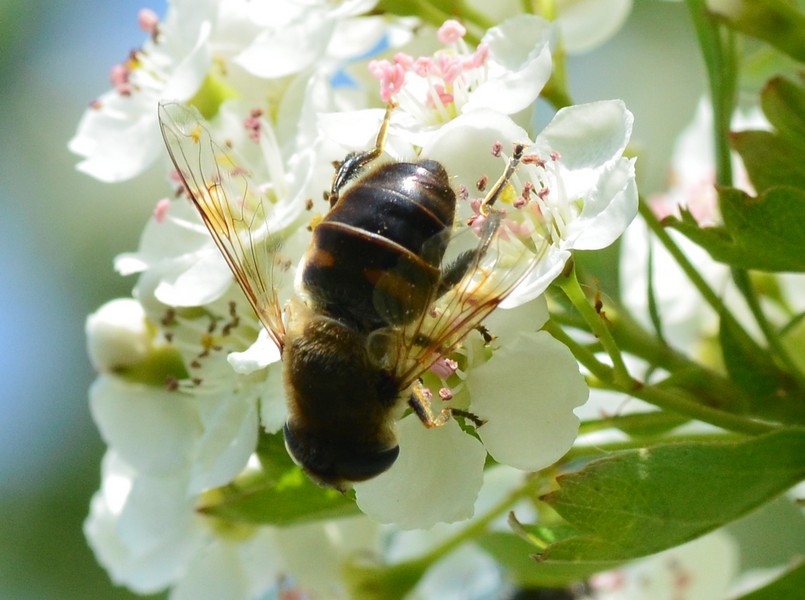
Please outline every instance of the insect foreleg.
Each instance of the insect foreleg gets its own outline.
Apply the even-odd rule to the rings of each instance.
[[[339,167],[334,177],[329,197],[329,201],[331,208],[338,200],[340,191],[346,184],[360,173],[364,167],[382,155],[388,131],[392,110],[397,106],[393,101],[389,101],[387,105],[385,114],[378,133],[374,147],[369,150],[361,152],[353,152],[346,157]]]
[[[431,408],[430,401],[427,396],[427,392],[420,382],[414,384],[411,395],[408,401],[409,405],[417,416],[427,428],[441,427],[449,420],[451,413],[450,408],[443,408],[437,416],[434,416]]]
[[[488,216],[490,211],[490,207],[494,204],[513,175],[522,157],[525,147],[523,144],[515,144],[512,155],[509,160],[507,167],[503,174],[489,191],[480,206],[481,215]]]

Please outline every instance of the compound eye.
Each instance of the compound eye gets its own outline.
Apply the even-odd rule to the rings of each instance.
[[[286,423],[284,427],[285,444],[289,454],[296,464],[303,468],[310,477],[319,483],[340,489],[346,489],[349,483],[363,481],[374,477],[387,470],[396,460],[399,454],[399,445],[381,450],[357,448],[347,442],[337,443],[323,443],[319,440],[305,436],[303,432],[297,431]]]
[[[391,448],[377,452],[362,454],[358,454],[343,460],[337,466],[339,474],[345,479],[354,482],[364,481],[380,474],[389,469],[396,460],[399,454],[399,446],[397,445]]]

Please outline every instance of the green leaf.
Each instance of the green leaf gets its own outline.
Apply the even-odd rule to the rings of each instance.
[[[352,498],[333,489],[320,487],[313,483],[289,458],[281,434],[263,434],[259,438],[257,453],[260,459],[262,469],[242,476],[232,484],[216,490],[214,494],[208,494],[207,502],[198,510],[204,513],[232,522],[283,526],[360,514]]]
[[[731,145],[741,156],[752,184],[759,193],[779,185],[791,186],[805,189],[805,151],[783,138],[772,132],[766,131],[743,131],[730,134]]]
[[[757,262],[761,265],[766,262],[770,267],[778,266],[778,270],[805,271],[805,189],[781,187],[768,190],[758,198],[753,198],[740,191],[732,188],[719,190],[720,205],[725,226],[744,252],[758,256]],[[760,270],[776,270],[759,267]]]
[[[360,514],[359,510],[351,498],[333,489],[321,488],[312,483],[301,470],[295,469],[290,471],[276,483],[267,480],[260,475],[253,475],[245,480],[240,480],[220,490],[220,498],[201,507],[200,512],[233,522],[267,525],[284,526]]]
[[[741,268],[769,271],[804,272],[805,266],[805,190],[791,187],[776,187],[768,190],[758,198],[754,198],[735,188],[719,188],[721,210],[725,226],[700,228],[689,213],[684,212],[681,220],[669,218],[662,223],[677,229],[693,241],[707,250],[715,260]]]
[[[737,600],[778,600],[791,598],[792,599],[801,597],[805,586],[805,561],[800,561],[797,565],[788,570],[782,575],[767,585],[761,588],[739,597]]]
[[[597,572],[612,569],[622,563],[618,561],[606,561],[581,563],[566,561],[535,561],[535,547],[515,534],[503,532],[490,532],[475,540],[480,547],[505,568],[510,578],[520,586],[525,588],[542,587],[560,587],[584,580]]]
[[[761,93],[761,104],[764,114],[777,131],[779,135],[800,148],[805,148],[805,88],[801,80],[796,82],[782,77],[775,77],[768,82]]]
[[[569,524],[583,534],[551,544],[540,556],[541,560],[585,562],[630,559],[658,552],[691,540],[738,518],[784,491],[805,477],[805,429],[776,432],[739,442],[693,442],[669,444],[618,453],[589,464],[580,471],[559,477],[560,489],[543,497]]]
[[[743,338],[735,335],[728,322],[722,319],[719,332],[720,343],[725,366],[733,381],[744,390],[749,401],[748,412],[761,418],[774,420],[789,425],[794,424],[805,425],[805,398],[802,390],[799,390],[795,380],[778,368],[771,358],[769,353],[758,353],[753,346],[748,346],[742,343]]]
[[[725,22],[732,27],[748,35],[764,40],[779,50],[802,62],[805,62],[805,37],[802,33],[805,29],[805,16],[788,0],[733,0],[728,3],[719,3],[723,8],[713,14],[717,18]]]

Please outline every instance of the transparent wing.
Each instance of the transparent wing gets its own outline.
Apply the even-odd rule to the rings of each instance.
[[[475,328],[535,269],[547,251],[547,245],[528,220],[513,221],[500,212],[493,211],[478,228],[461,227],[451,239],[443,266],[440,286],[433,291],[428,309],[413,322],[397,329],[380,330],[370,342],[370,350],[391,368],[403,388],[413,384],[434,362],[454,349],[471,330]]]
[[[277,290],[282,273],[289,269],[288,261],[280,253],[282,243],[281,236],[270,230],[268,212],[273,205],[261,197],[258,186],[251,181],[249,171],[238,162],[231,151],[214,140],[205,121],[196,109],[175,103],[165,103],[159,105],[159,119],[162,132],[168,151],[186,190],[243,291],[274,342],[282,350],[285,332]]]

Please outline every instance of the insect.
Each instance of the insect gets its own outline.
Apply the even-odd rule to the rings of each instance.
[[[451,415],[450,409],[431,411],[429,395],[419,379],[436,360],[452,351],[534,269],[537,259],[529,240],[514,235],[504,226],[506,213],[495,206],[510,183],[523,154],[523,145],[516,145],[501,177],[489,190],[481,204],[482,226],[472,229],[456,218],[457,200],[444,167],[437,161],[399,162],[382,158],[393,106],[387,108],[373,148],[349,154],[337,168],[329,194],[330,211],[314,229],[311,242],[298,270],[294,294],[285,304],[278,299],[280,234],[271,228],[272,203],[259,197],[258,188],[227,147],[216,142],[196,110],[169,102],[159,106],[161,128],[168,151],[188,193],[258,317],[281,352],[288,411],[284,434],[289,454],[315,482],[344,490],[352,483],[370,479],[389,469],[399,455],[394,423],[409,407],[428,428],[441,426]]]

